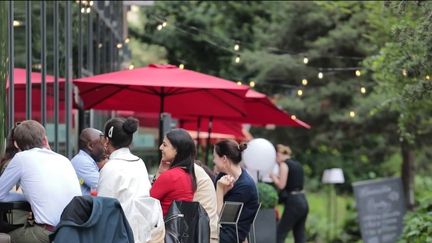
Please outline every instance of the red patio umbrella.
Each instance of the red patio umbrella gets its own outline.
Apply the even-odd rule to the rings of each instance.
[[[21,120],[25,119],[26,103],[26,69],[20,68],[14,68],[14,106],[15,114],[16,118]],[[42,77],[41,73],[37,72],[31,72],[32,92],[32,118],[36,120],[41,120],[41,83]],[[46,94],[46,109],[48,116],[53,116],[54,106],[54,76],[46,75],[46,83],[47,87]],[[59,108],[64,110],[64,79],[59,78]],[[60,112],[59,115],[60,122],[64,121],[64,116],[63,112]],[[9,89],[9,82],[7,82],[6,88]]]
[[[243,128],[241,123],[220,120],[216,120],[211,123],[212,125],[210,133],[210,138],[216,138],[221,137],[221,134],[225,134],[227,138],[231,138],[239,140],[245,139],[245,136],[242,131]],[[203,139],[203,138],[207,139],[209,135],[208,130],[209,132],[209,127],[210,121],[206,118],[202,118],[200,126],[199,128],[196,120],[189,120],[185,119],[179,120],[179,127],[183,128],[189,131],[193,131],[194,137],[198,137],[198,130],[199,132],[199,139]]]
[[[146,67],[120,71],[82,78],[74,80],[74,84],[79,87],[79,94],[83,101],[84,108],[140,111],[161,113],[168,112],[174,115],[215,116],[228,118],[244,116],[244,102],[243,98],[247,91],[247,87],[239,86],[233,82],[212,76],[189,70],[184,69],[180,69],[172,65],[157,65],[153,64]],[[159,134],[159,139],[162,139],[162,130]]]
[[[302,121],[295,116],[288,113],[278,108],[266,95],[256,91],[250,89],[246,94],[245,105],[246,112],[246,116],[239,118],[234,119],[243,123],[248,123],[254,125],[263,125],[272,124],[280,126],[286,126],[303,127],[309,129],[310,125]]]

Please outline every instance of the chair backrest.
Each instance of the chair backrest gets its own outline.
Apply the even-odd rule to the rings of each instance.
[[[259,205],[255,213],[252,225],[254,226],[255,222],[255,221],[260,210],[262,204],[260,202]]]
[[[253,243],[255,243],[256,242],[255,223],[257,217],[260,210],[262,204],[260,202],[259,205],[255,213],[254,218],[252,222],[251,228],[249,232],[248,238],[248,242]]]
[[[237,224],[241,214],[243,207],[243,203],[241,202],[237,202],[225,201],[219,217],[219,224]]]

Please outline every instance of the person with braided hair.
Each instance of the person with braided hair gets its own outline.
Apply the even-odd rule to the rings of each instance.
[[[258,193],[256,186],[251,176],[241,167],[240,163],[242,159],[242,151],[247,148],[247,144],[239,144],[233,140],[226,139],[215,144],[213,154],[216,170],[220,172],[216,179],[216,191],[218,212],[220,212],[225,201],[239,202],[243,202],[243,208],[238,223],[238,234],[239,242],[243,242],[246,238],[248,234],[256,212],[259,206]],[[235,227],[232,225],[223,225],[220,229],[220,242],[223,243],[228,242],[237,242],[237,235]]]
[[[132,154],[129,148],[132,142],[133,134],[138,130],[138,120],[134,118],[130,117],[126,119],[122,118],[111,118],[105,125],[104,131],[106,151],[109,156],[108,160],[100,171],[98,187],[98,196],[117,198],[120,203],[133,232],[135,242],[142,243],[150,241],[153,242],[163,242],[165,231],[160,203],[156,200],[150,197],[150,183],[146,166],[140,158]]]

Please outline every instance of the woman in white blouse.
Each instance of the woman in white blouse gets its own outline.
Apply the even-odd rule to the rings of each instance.
[[[159,201],[149,196],[150,184],[146,167],[143,161],[138,157],[131,153],[129,147],[132,142],[133,134],[138,130],[138,121],[130,117],[126,119],[122,118],[111,118],[105,125],[104,133],[107,153],[110,154],[108,162],[101,168],[98,189],[98,196],[112,197],[118,199],[133,231],[135,242],[163,242],[164,236],[164,226],[161,207]]]

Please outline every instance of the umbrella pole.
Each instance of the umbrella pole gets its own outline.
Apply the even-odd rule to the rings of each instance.
[[[198,116],[197,123],[197,136],[196,141],[197,139],[196,150],[196,157],[198,160],[199,154],[199,142],[200,142],[199,138],[200,132],[201,116]]]
[[[212,116],[209,118],[208,131],[208,135],[206,143],[206,147],[205,162],[207,165],[208,167],[209,163],[209,156],[211,136],[212,126],[213,121],[213,117]]]
[[[160,97],[160,106],[159,123],[159,142],[157,150],[158,150],[159,157],[159,161],[161,161],[161,152],[159,149],[160,145],[162,144],[164,135],[163,134],[163,115],[162,115],[164,111],[164,96],[163,91],[164,93],[164,87],[162,87],[161,90],[162,91]]]

